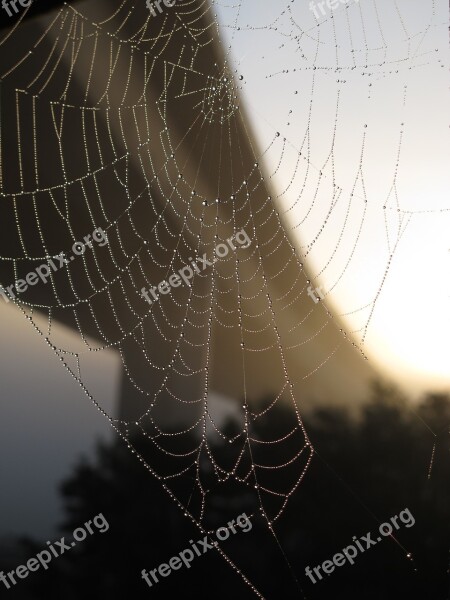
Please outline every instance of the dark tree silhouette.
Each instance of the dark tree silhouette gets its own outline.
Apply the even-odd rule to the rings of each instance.
[[[430,394],[414,408],[393,389],[376,383],[372,399],[358,415],[339,409],[319,408],[308,416],[306,426],[317,453],[301,486],[293,496],[275,529],[276,539],[268,530],[244,488],[227,486],[212,491],[214,510],[208,519],[211,529],[219,527],[242,512],[256,512],[251,532],[234,536],[224,543],[224,549],[267,599],[290,598],[364,600],[408,598],[422,600],[443,600],[448,598],[449,535],[450,515],[448,456],[448,431],[450,420],[450,401],[449,396]],[[62,487],[66,518],[61,530],[69,534],[101,511],[110,524],[109,532],[90,536],[82,543],[53,562],[49,571],[35,573],[8,592],[10,598],[57,600],[83,599],[87,597],[115,599],[132,598],[253,598],[254,594],[214,550],[192,562],[192,568],[177,571],[150,589],[140,576],[142,568],[153,569],[189,546],[189,540],[202,538],[201,534],[180,511],[121,440],[111,445],[99,445],[95,465],[83,461]],[[319,565],[369,531],[375,532],[381,522],[387,521],[407,507],[416,519],[413,527],[405,527],[356,558],[354,566],[344,565],[314,585],[305,574],[305,568]],[[254,434],[269,433],[274,437],[287,429],[291,415],[280,405],[269,421],[262,419],[255,423]],[[42,542],[22,542],[25,559],[42,550]],[[227,466],[234,457],[232,448],[224,446],[215,456]],[[276,465],[284,460],[283,450],[275,444],[270,459]],[[136,439],[136,446],[144,456],[153,452],[149,442]],[[187,476],[178,493],[183,494],[192,489],[193,477]],[[434,460],[429,478],[430,460],[435,442]],[[262,458],[257,448],[254,452],[255,463]],[[231,432],[235,426],[231,421],[227,427]]]

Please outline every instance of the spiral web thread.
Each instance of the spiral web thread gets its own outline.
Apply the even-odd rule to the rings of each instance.
[[[249,492],[271,531],[305,475],[314,452],[301,420],[296,384],[311,377],[345,344],[363,343],[394,254],[413,213],[401,210],[396,183],[403,135],[400,130],[391,189],[382,209],[388,257],[372,300],[346,314],[361,318],[351,337],[343,330],[339,342],[321,355],[311,370],[294,379],[289,370],[289,355],[306,351],[333,322],[325,303],[352,265],[366,231],[368,198],[364,177],[366,131],[362,132],[359,161],[351,190],[341,186],[335,162],[341,108],[338,88],[333,133],[327,157],[321,166],[314,164],[311,140],[318,76],[345,78],[364,71],[377,80],[388,78],[397,70],[436,65],[440,57],[427,51],[425,41],[435,26],[435,0],[428,2],[430,19],[421,33],[411,37],[404,19],[405,3],[393,2],[398,28],[404,35],[404,55],[392,58],[383,17],[391,18],[377,0],[349,5],[303,28],[294,3],[281,3],[274,19],[260,27],[241,21],[243,3],[180,2],[154,20],[145,8],[126,0],[113,3],[109,17],[96,20],[85,3],[67,5],[51,13],[24,45],[15,41],[25,23],[21,20],[2,37],[2,89],[1,197],[3,218],[10,235],[1,246],[0,259],[9,274],[2,287],[31,271],[100,226],[108,234],[108,246],[96,246],[51,276],[44,297],[33,289],[12,299],[84,391],[188,517],[204,531],[211,494],[230,482]],[[290,76],[295,80],[290,120],[295,118],[296,96],[307,98],[307,121],[297,145],[276,131],[263,151],[256,150],[240,105],[244,76],[232,69],[230,53],[209,62],[203,58],[214,40],[226,45],[215,13],[218,8],[228,16],[225,37],[242,31],[274,33],[281,39],[280,52],[294,50],[296,69],[265,73],[268,81]],[[112,417],[102,408],[84,378],[84,370],[108,349],[119,353],[128,387],[141,399],[142,411],[132,420]],[[229,374],[238,380],[240,404],[237,431],[224,431],[209,411],[214,340],[231,330],[229,351],[238,357],[239,370]],[[140,290],[156,285],[199,256],[213,257],[216,247],[243,229],[251,240],[249,248],[239,247],[203,271],[195,272],[189,286],[181,286],[149,306]],[[273,369],[278,375],[278,390],[271,399],[254,405],[247,394],[248,378],[257,376],[258,357],[266,352],[274,357]],[[263,439],[254,424],[269,419],[281,402],[291,405],[291,419],[279,436]],[[325,302],[312,302],[305,290],[331,266],[343,248],[345,256],[338,274],[325,291]],[[303,263],[326,236],[337,239],[321,269],[313,277],[305,272]],[[80,343],[73,348],[58,346],[53,320],[64,322],[79,334]],[[183,411],[182,425],[168,427],[160,422],[161,406],[176,414],[178,405]],[[301,230],[311,221],[311,230],[296,250],[285,232]],[[152,455],[141,455],[132,444],[135,434],[143,435],[154,449]],[[375,17],[381,45],[369,46],[366,21]],[[215,449],[227,443],[231,458],[226,466],[216,460]],[[218,545],[220,553],[260,598],[260,593]],[[205,170],[218,174],[215,189],[203,182]],[[336,51],[331,63],[321,54],[323,43]],[[270,190],[281,175],[284,186],[275,197]],[[297,314],[296,323],[283,324],[283,314]],[[314,315],[313,332],[301,334]],[[251,153],[241,146],[244,130]],[[333,218],[341,209],[343,218],[339,226]],[[194,482],[187,496],[185,481]]]

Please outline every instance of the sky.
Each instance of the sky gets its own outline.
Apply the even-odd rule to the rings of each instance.
[[[306,0],[273,3],[269,0],[247,0],[239,5],[215,1],[231,63],[243,79],[240,92],[268,172],[277,172],[271,180],[278,195],[277,203],[299,251],[307,254],[318,284],[326,290],[326,303],[342,316],[349,331],[358,331],[370,321],[367,332],[354,333],[373,363],[410,392],[450,388],[449,316],[450,280],[449,126],[448,69],[448,3],[444,0],[375,0],[363,0],[324,10],[318,21]],[[334,147],[334,177],[340,192],[330,217],[329,210],[337,196],[333,194],[333,166],[328,156]],[[309,246],[326,220],[327,224],[318,241]]]
[[[448,8],[444,0],[437,0],[433,17],[431,0],[397,0],[401,18],[392,12],[392,2],[377,0],[378,14],[374,13],[372,0],[362,0],[345,11],[329,11],[318,28],[307,1],[244,0],[237,14],[239,3],[215,2],[225,43],[229,45],[243,99],[242,106],[258,141],[262,162],[271,178],[277,204],[301,254],[307,253],[315,284],[324,286],[327,304],[343,317],[349,331],[360,329],[367,321],[369,309],[357,310],[377,299],[366,337],[365,350],[372,361],[414,393],[433,388],[450,389],[449,361],[450,235],[448,204]],[[0,494],[0,536],[19,531],[43,536],[62,513],[56,487],[82,454],[92,453],[96,438],[113,439],[111,427],[60,365],[55,357],[16,309],[0,300],[2,405],[0,420],[0,469],[3,489],[17,490],[15,494]],[[95,378],[102,383],[97,398],[110,414],[117,414],[120,366],[116,355],[104,352],[97,360]],[[340,192],[333,208],[332,167],[327,158],[334,143],[334,180]],[[65,347],[75,343],[72,332],[55,324]],[[380,292],[390,252],[399,234],[399,222],[402,235]],[[327,225],[317,243],[309,246],[326,219]],[[285,5],[293,11],[277,19]],[[336,44],[340,68],[336,72]],[[403,139],[397,168],[400,135]],[[320,169],[325,174],[318,185]],[[397,199],[392,186],[395,177]],[[354,336],[361,342],[361,331]]]
[[[50,522],[53,526],[62,519],[62,507],[58,491],[59,483],[67,477],[82,456],[91,456],[97,440],[113,440],[113,431],[109,424],[82,392],[74,380],[68,376],[51,350],[16,308],[0,300],[0,318],[2,334],[0,340],[1,373],[0,444],[0,474],[2,483],[0,497],[0,537],[19,532],[39,536],[48,534]],[[118,360],[112,353],[103,353],[96,365],[98,379],[102,381],[99,400],[114,414],[117,410],[119,379]],[[74,342],[74,334],[58,324],[60,336],[65,338],[66,347]]]

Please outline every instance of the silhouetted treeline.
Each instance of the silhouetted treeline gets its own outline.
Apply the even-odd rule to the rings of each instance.
[[[222,547],[267,600],[296,598],[346,600],[444,600],[449,598],[450,500],[449,446],[450,397],[430,394],[417,406],[401,398],[397,392],[378,383],[373,389],[373,397],[358,416],[341,409],[320,408],[308,415],[304,422],[316,453],[305,476],[271,534],[259,512],[253,496],[240,487],[215,486],[207,500],[213,509],[208,518],[211,529],[219,527],[242,512],[254,513],[252,531],[232,536]],[[179,569],[150,589],[141,577],[142,569],[152,570],[189,546],[189,542],[203,537],[121,440],[109,446],[99,445],[95,465],[83,461],[61,487],[67,516],[60,535],[67,534],[102,512],[111,527],[105,534],[96,533],[51,563],[49,570],[32,573],[12,590],[0,589],[1,597],[37,600],[81,600],[87,598],[118,600],[147,598],[238,599],[255,598],[254,593],[213,549],[192,562],[191,568]],[[415,518],[415,525],[395,532],[396,540],[388,537],[356,558],[354,566],[344,565],[314,585],[305,574],[305,568],[319,565],[368,532],[376,532],[379,525],[407,508]],[[270,411],[270,419],[255,421],[253,435],[274,440],[291,418],[291,412],[280,406]],[[223,445],[214,449],[216,460],[227,469],[233,458],[231,446]],[[21,541],[24,562],[45,547],[41,541]],[[286,448],[271,446],[273,465],[284,463]],[[143,456],[154,452],[153,442],[140,439],[134,443]],[[14,557],[15,562],[3,560],[1,569],[14,568],[21,563]],[[192,474],[183,480],[187,491],[195,483]],[[252,460],[257,463],[261,455],[255,446]],[[286,490],[291,489],[291,480],[286,480]],[[237,425],[230,423],[229,432]]]

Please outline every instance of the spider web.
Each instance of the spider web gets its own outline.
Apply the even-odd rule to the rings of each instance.
[[[374,225],[364,169],[369,151],[365,123],[353,152],[357,158],[351,179],[341,175],[340,123],[348,89],[357,90],[356,78],[365,75],[364,92],[371,99],[373,83],[398,77],[398,72],[439,64],[439,55],[426,48],[426,39],[437,25],[435,0],[425,1],[428,19],[420,34],[407,32],[407,3],[362,2],[344,7],[315,22],[310,11],[293,3],[254,5],[253,23],[243,20],[244,3],[181,1],[155,18],[142,6],[127,1],[68,4],[33,23],[20,20],[1,39],[1,179],[2,219],[6,233],[0,244],[3,287],[27,274],[99,227],[108,235],[108,245],[91,247],[86,253],[50,275],[50,281],[11,298],[84,391],[188,517],[204,531],[215,494],[246,491],[271,530],[304,477],[314,452],[300,417],[301,386],[349,343],[366,359],[362,347],[395,251],[415,211],[401,209],[397,184],[403,132],[400,127],[390,160],[391,183],[379,216],[388,251],[369,301],[348,310],[355,326],[350,332],[338,327],[327,303],[364,254],[366,230]],[[296,140],[269,125],[256,144],[249,123],[255,118],[241,96],[245,93],[244,60],[235,60],[230,51],[244,33],[249,41],[270,34],[281,40],[263,68],[265,85],[276,94],[279,79],[288,80],[285,113]],[[88,381],[99,355],[112,350],[121,357],[125,407],[117,419],[102,407]],[[156,286],[200,256],[213,257],[218,246],[244,230],[252,243],[238,247],[150,305],[140,291]],[[234,431],[223,427],[213,415],[211,390],[228,380],[239,403]],[[319,76],[335,86],[331,124],[321,124],[327,141],[313,137],[314,101],[326,97]],[[270,422],[280,404],[291,406],[289,419],[272,437],[257,423]],[[72,348],[60,345],[55,321],[69,325],[80,339]],[[266,378],[268,364],[274,394],[266,401],[256,398],[259,380]],[[306,290],[326,281],[324,299],[313,303]],[[135,449],[136,436],[144,437],[153,449],[144,455]],[[230,462],[221,465],[215,451],[227,444]],[[218,546],[219,551],[259,597],[260,593]],[[377,22],[377,40],[369,39],[367,20]],[[295,371],[299,353],[308,367],[299,375]],[[400,107],[405,106],[408,89],[401,84]]]

